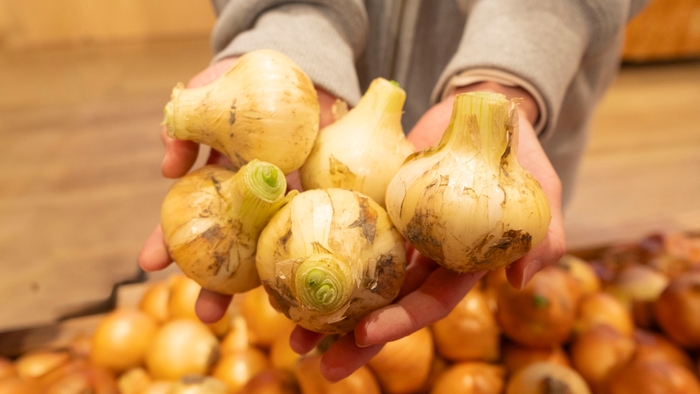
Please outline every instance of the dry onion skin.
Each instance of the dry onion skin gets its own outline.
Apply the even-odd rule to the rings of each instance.
[[[247,291],[260,284],[255,265],[255,255],[258,236],[269,220],[297,191],[292,191],[286,198],[286,179],[278,167],[266,162],[254,160],[244,166],[236,173],[215,165],[209,165],[187,174],[173,185],[164,200],[161,210],[161,224],[166,245],[171,256],[186,276],[193,279],[203,287],[222,294],[233,294]]]
[[[412,144],[406,139],[401,123],[402,109],[407,94],[394,82],[378,77],[370,85],[356,106],[340,119],[321,130],[310,155],[300,170],[300,178],[304,190],[332,188],[339,188],[357,191],[368,196],[384,207],[384,203],[387,186],[407,157],[414,152]]]
[[[686,349],[700,349],[700,271],[690,271],[674,277],[655,303],[655,315],[658,323],[668,336]]]
[[[433,365],[434,350],[433,337],[430,329],[425,327],[409,335],[392,342],[388,342],[367,364],[375,374],[383,393],[392,394],[412,393],[423,387],[428,379]]]
[[[325,333],[343,333],[352,331],[359,320],[370,312],[387,305],[397,296],[404,279],[406,261],[404,241],[381,206],[369,198],[356,192],[342,189],[308,190],[296,196],[273,217],[260,236],[256,261],[259,275],[274,307],[296,323],[309,330]]]
[[[389,185],[386,196],[387,210],[393,222],[409,242],[424,255],[455,272],[470,272],[506,266],[537,246],[545,237],[551,218],[549,202],[539,184],[516,160],[518,144],[517,111],[502,94],[474,92],[457,94],[449,126],[437,145],[409,156]]]
[[[508,381],[505,394],[550,394],[555,393],[578,394],[591,394],[590,389],[580,374],[573,369],[553,363],[541,362],[532,364],[522,369],[513,375]]]
[[[149,347],[158,330],[158,325],[151,316],[139,310],[130,308],[121,308],[110,313],[102,319],[92,338],[92,351],[90,355],[90,362],[117,372],[140,366],[143,362]]]
[[[164,122],[169,136],[176,139],[189,140],[208,145],[227,156],[236,169],[255,159],[269,162],[279,167],[287,175],[300,167],[309,155],[319,130],[320,108],[316,91],[311,80],[295,63],[281,53],[270,50],[259,50],[250,52],[240,57],[228,71],[211,84],[193,89],[186,89],[179,83],[173,90],[170,102],[166,105]]]
[[[450,312],[446,317],[432,324],[436,348],[439,354],[448,359],[454,361],[497,361],[500,355],[500,335],[501,331],[496,321],[494,314],[490,308],[487,297],[478,289],[472,289]]]
[[[452,365],[438,377],[434,385],[430,391],[430,394],[454,394],[458,393],[467,394],[502,394],[505,384],[505,370],[502,366],[479,362],[463,362]]]
[[[294,371],[295,376],[303,394],[329,394],[333,393],[352,394],[382,394],[380,387],[375,376],[367,366],[362,366],[356,370],[349,376],[337,382],[331,382],[325,379],[321,373],[320,369],[321,355],[314,354],[302,357],[297,364]]]
[[[674,363],[659,361],[641,361],[630,363],[614,373],[610,377],[607,389],[606,394],[700,394],[700,383],[697,378],[692,372],[681,366]]]
[[[572,291],[569,282],[573,280],[568,274],[555,267],[549,267],[539,271],[522,290],[518,290],[509,285],[499,286],[498,295],[496,317],[505,336],[512,340],[525,346],[540,347],[550,347],[559,345],[564,343],[569,339],[576,315],[577,304],[576,293]]]
[[[636,345],[633,339],[611,327],[603,324],[594,327],[578,336],[571,345],[570,349],[571,361],[574,367],[583,377],[595,392],[600,392],[604,389],[608,379],[613,372],[626,365],[632,358],[636,350]]]
[[[149,371],[155,379],[162,379],[171,380],[178,379],[186,375],[195,374],[204,375],[208,373],[218,360],[219,354],[219,344],[217,339],[207,326],[198,321],[182,319],[170,321],[160,328],[148,349],[145,362]]]

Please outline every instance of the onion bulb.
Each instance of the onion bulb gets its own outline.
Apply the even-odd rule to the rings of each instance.
[[[158,323],[161,324],[168,320],[168,303],[170,292],[170,283],[166,280],[162,280],[150,284],[148,288],[142,297],[139,303],[139,309],[148,314]]]
[[[557,267],[565,270],[580,283],[580,286],[582,295],[590,294],[600,292],[602,287],[601,281],[592,266],[584,260],[571,254],[565,254],[557,263]]]
[[[186,375],[174,383],[169,394],[226,394],[227,390],[226,385],[218,379],[209,376],[195,375]]]
[[[321,373],[320,368],[321,355],[315,354],[302,357],[297,364],[294,373],[303,394],[380,394],[381,392],[375,376],[367,366],[363,366],[356,370],[349,376],[337,382],[332,383],[325,379]]]
[[[636,329],[633,336],[636,346],[636,350],[634,356],[634,360],[649,361],[660,361],[674,363],[681,365],[692,371],[694,369],[692,361],[688,353],[661,334],[654,332],[640,329]]]
[[[291,330],[287,334],[279,335],[273,342],[269,350],[269,356],[272,366],[277,369],[293,371],[295,365],[301,356],[291,348],[290,340]]]
[[[101,367],[91,364],[84,360],[75,360],[42,377],[40,383],[44,388],[43,392],[47,394],[91,393],[98,394],[118,394],[118,385],[112,373]]]
[[[269,349],[277,337],[288,337],[295,324],[288,319],[271,305],[268,295],[263,287],[257,287],[244,294],[243,299],[240,305],[240,313],[244,317],[247,324],[250,340],[253,345],[260,347],[264,349]]]
[[[250,348],[242,351],[225,355],[220,359],[214,368],[212,376],[222,381],[226,385],[229,392],[236,393],[247,384],[250,379],[259,373],[270,368],[269,362],[266,356],[262,351],[255,348]]]
[[[614,373],[610,378],[606,393],[609,394],[700,394],[700,383],[695,375],[691,372],[679,365],[672,363],[660,361],[641,361],[629,363],[623,368]]]
[[[456,95],[450,125],[437,145],[409,156],[388,186],[386,197],[387,210],[393,222],[410,243],[425,256],[454,271],[470,272],[506,266],[537,246],[545,237],[551,216],[548,200],[538,182],[517,163],[516,156],[518,146],[517,111],[503,95],[494,93],[473,92]]]
[[[169,279],[169,293],[167,303],[167,309],[168,319],[172,320],[181,319],[199,320],[195,310],[195,305],[202,287],[195,281],[183,275],[172,275]],[[213,333],[219,337],[224,337],[230,328],[232,312],[230,307],[218,321],[207,325]]]
[[[243,388],[237,394],[300,394],[300,390],[292,371],[274,369],[270,369],[259,373],[249,380]]]
[[[666,334],[673,340],[685,348],[690,349],[700,349],[700,271],[688,271],[673,278],[666,289],[662,292],[655,304],[655,314],[658,323]]]
[[[520,370],[511,377],[506,388],[506,394],[550,394],[555,393],[578,394],[592,394],[585,381],[578,372],[570,368],[556,364],[544,362],[532,364]]]
[[[505,369],[501,366],[480,362],[464,362],[453,365],[439,376],[432,389],[429,394],[453,394],[457,393],[466,394],[502,394],[505,384]]]
[[[189,374],[199,374],[203,375],[209,372],[219,358],[219,344],[217,339],[205,325],[198,321],[183,319],[170,321],[161,327],[149,347],[145,360],[149,371],[157,379],[166,379],[173,380]]]
[[[139,394],[172,394],[171,391],[175,383],[172,381],[161,380],[159,381],[154,381],[143,391]]]
[[[303,190],[334,188],[353,190],[368,196],[383,207],[387,186],[404,161],[414,150],[412,144],[406,139],[401,123],[402,110],[406,95],[404,91],[395,83],[382,78],[374,79],[368,89],[355,107],[339,120],[321,130],[310,155],[299,171]]]
[[[500,331],[494,315],[489,306],[486,296],[479,289],[472,289],[455,307],[446,317],[436,322],[432,326],[437,351],[445,358],[455,361],[497,361],[500,354]]]
[[[158,326],[151,316],[137,309],[121,308],[110,313],[102,319],[95,332],[92,339],[92,352],[90,356],[90,361],[95,364],[109,369],[115,372],[119,372],[139,366],[143,363],[146,353],[158,330]]]
[[[567,282],[574,280],[568,274],[555,267],[549,267],[539,271],[521,291],[507,285],[499,287],[496,316],[502,330],[506,337],[525,346],[538,347],[550,347],[562,344],[568,340],[575,320],[577,304],[575,296]]]
[[[147,371],[140,367],[131,369],[122,374],[118,379],[117,382],[120,394],[139,394],[148,388],[153,381]]]
[[[30,378],[24,378],[17,376],[12,377],[8,377],[5,379],[0,380],[0,394],[39,394],[44,392],[38,382],[34,379]]]
[[[393,394],[412,393],[423,387],[429,376],[434,355],[433,336],[429,328],[425,327],[409,335],[386,344],[367,364],[375,374],[384,394]]]
[[[654,314],[653,305],[670,282],[667,276],[647,266],[641,265],[631,265],[622,269],[611,282],[606,285],[605,291],[615,297],[627,307],[632,313],[633,318],[637,326],[644,327],[651,327],[654,322]]]
[[[606,324],[617,330],[624,335],[631,337],[634,331],[634,322],[631,313],[623,304],[610,294],[603,292],[590,294],[582,298],[579,304],[579,308],[575,324],[573,330],[578,335],[600,324]]]
[[[70,361],[70,356],[68,352],[62,351],[36,350],[24,354],[15,361],[15,365],[18,376],[25,378],[39,378],[64,365]]]
[[[404,279],[406,258],[403,238],[394,227],[384,209],[371,199],[356,192],[342,189],[308,190],[296,196],[273,217],[260,236],[256,261],[259,275],[274,307],[299,325],[310,330],[325,333],[342,333],[352,331],[359,320],[370,312],[387,305],[397,296]]]
[[[229,331],[226,334],[220,344],[220,351],[222,356],[227,354],[245,350],[251,346],[246,320],[240,315],[234,314],[231,318],[231,323]]]
[[[184,140],[189,140],[208,145],[227,156],[237,169],[254,159],[270,162],[288,174],[299,168],[309,155],[319,130],[320,110],[317,94],[312,82],[304,72],[286,56],[271,50],[259,50],[250,52],[240,57],[228,71],[211,84],[193,89],[186,89],[179,83],[173,90],[170,101],[165,108],[165,123],[169,137]]]
[[[608,379],[613,372],[627,364],[632,358],[635,352],[635,341],[628,336],[605,324],[601,324],[590,329],[575,338],[570,348],[571,359],[573,366],[582,376],[595,392],[602,392]]]
[[[161,207],[161,223],[165,241],[171,256],[185,274],[207,289],[224,294],[244,292],[260,285],[255,265],[255,255],[258,236],[272,215],[282,207],[297,192],[293,191],[285,198],[286,180],[280,169],[269,163],[253,160],[235,173],[215,165],[206,166],[184,176],[172,186]]]
[[[506,341],[503,346],[503,355],[501,361],[504,364],[509,375],[511,375],[525,367],[538,362],[545,362],[552,363],[567,367],[571,366],[567,355],[560,345],[549,347],[541,347],[537,348],[524,346],[511,342]]]

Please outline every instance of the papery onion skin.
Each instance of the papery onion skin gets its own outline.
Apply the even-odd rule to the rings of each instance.
[[[285,198],[286,180],[278,168],[269,163],[253,160],[235,173],[220,166],[209,165],[192,172],[177,181],[171,188],[162,205],[161,212],[161,224],[166,245],[171,256],[185,274],[205,288],[225,295],[248,291],[260,284],[255,265],[255,255],[258,236],[272,215],[284,205],[297,191],[292,192]]]
[[[171,100],[166,106],[164,122],[169,136],[177,139],[190,140],[208,145],[227,156],[236,169],[255,159],[271,162],[276,165],[287,175],[302,166],[310,153],[319,130],[320,110],[317,94],[312,82],[297,65],[284,55],[272,50],[256,50],[241,56],[228,71],[211,84],[193,89],[187,89],[181,84],[173,89]]]
[[[502,94],[474,92],[456,95],[450,124],[438,144],[409,157],[388,186],[386,197],[387,211],[398,229],[416,249],[439,264],[457,272],[472,272],[506,266],[537,246],[545,237],[551,217],[549,202],[538,182],[517,163],[516,156],[518,142],[517,112],[514,108],[509,112],[510,103]]]
[[[401,123],[402,110],[406,94],[398,85],[382,78],[378,78],[372,81],[368,89],[356,106],[340,119],[321,130],[310,155],[300,170],[300,177],[304,190],[332,188],[341,188],[356,191],[368,196],[384,207],[384,202],[387,186],[407,157],[415,151],[412,145],[406,138]]]
[[[424,327],[416,332],[392,342],[388,342],[367,364],[374,373],[384,393],[391,394],[400,394],[413,393],[424,386],[430,374],[434,352],[433,336],[430,328]]]
[[[397,296],[404,279],[406,259],[404,241],[382,208],[368,197],[355,192],[341,189],[307,190],[294,198],[274,216],[260,236],[256,261],[260,277],[274,307],[299,325],[313,331],[328,333],[342,333],[352,331],[359,320],[369,312],[387,305]]]

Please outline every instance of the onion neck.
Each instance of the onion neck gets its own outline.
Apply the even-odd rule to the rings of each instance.
[[[376,126],[372,127],[357,127],[352,133],[356,135],[364,130],[369,133],[374,134],[376,139],[378,133],[395,133],[404,134],[401,124],[401,118],[406,96],[405,91],[399,87],[397,83],[381,78],[377,78],[370,85],[366,93],[364,94],[355,108],[349,112],[346,118],[352,121],[350,124],[356,124],[370,122]]]
[[[352,291],[353,283],[352,274],[347,264],[332,254],[324,254],[315,253],[305,259],[296,270],[294,281],[297,296],[306,308],[325,314],[333,313],[349,302],[349,297]]]
[[[509,113],[510,102],[502,94],[486,92],[470,92],[459,94],[455,97],[450,123],[438,145],[437,150],[447,149],[454,152],[471,153],[480,153],[491,168],[498,169],[504,156],[510,155],[510,135],[512,119]]]
[[[273,215],[298,193],[297,191],[290,192],[285,198],[286,186],[286,178],[278,167],[269,163],[257,160],[253,160],[241,168],[237,174],[233,177],[229,193],[231,193],[231,211],[241,222],[243,232],[249,234],[257,234],[265,227]]]
[[[196,118],[200,116],[197,112],[197,108],[201,103],[203,97],[200,88],[190,89],[186,89],[182,83],[178,83],[173,90],[171,94],[171,98],[164,108],[164,119],[162,124],[166,126],[167,134],[172,138],[200,142],[201,136],[197,131],[199,123]]]

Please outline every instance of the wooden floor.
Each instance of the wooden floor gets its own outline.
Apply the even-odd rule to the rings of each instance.
[[[206,38],[192,40],[65,49],[0,53],[0,331],[46,323],[57,317],[102,305],[112,292],[112,284],[139,278],[136,257],[143,241],[158,221],[159,205],[171,182],[159,176],[163,150],[158,136],[163,107],[174,84],[187,79],[206,66],[211,56]],[[633,239],[653,231],[672,229],[700,230],[700,62],[625,68],[599,108],[574,199],[565,215],[570,248],[586,248],[624,239]]]

